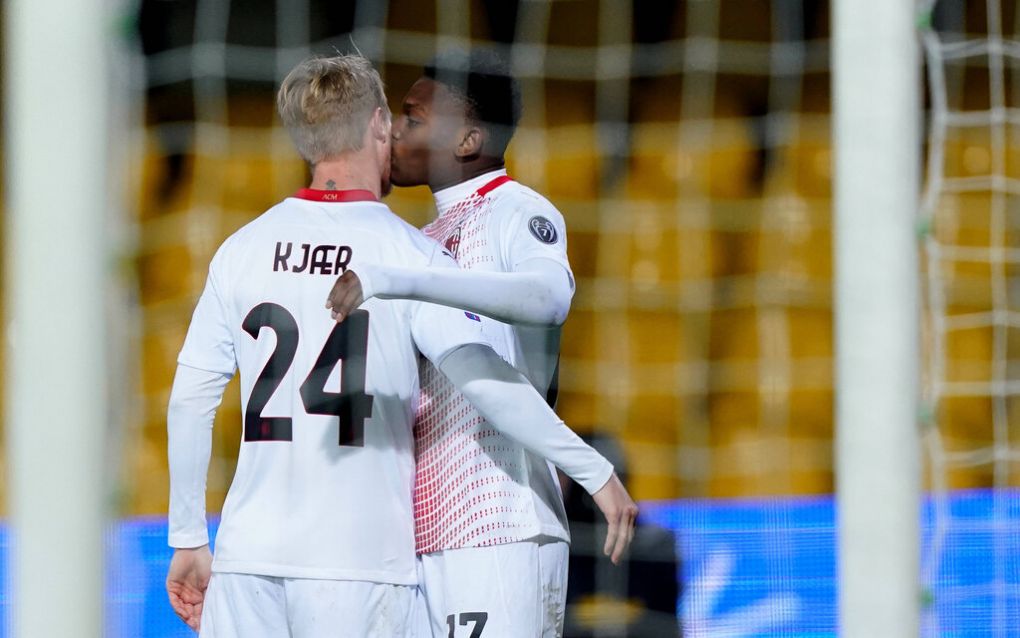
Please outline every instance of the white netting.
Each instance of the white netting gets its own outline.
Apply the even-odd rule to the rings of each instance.
[[[524,90],[525,117],[511,146],[510,174],[548,196],[565,214],[578,290],[564,336],[559,412],[576,428],[617,438],[630,467],[630,485],[637,498],[669,505],[679,498],[823,496],[832,492],[832,362],[829,11],[827,3],[749,0],[672,2],[459,0],[454,2],[285,0],[250,2],[142,0],[141,30],[145,53],[148,123],[139,232],[144,415],[134,438],[128,512],[166,513],[165,410],[174,364],[210,256],[223,237],[303,184],[307,174],[273,115],[272,90],[294,63],[312,53],[359,50],[379,65],[393,108],[433,54],[449,46],[492,41],[504,44]],[[931,166],[956,170],[932,175],[924,212],[935,230],[928,236],[930,320],[929,402],[939,435],[930,438],[939,498],[925,576],[933,592],[955,573],[945,560],[960,522],[952,510],[949,487],[1009,487],[1011,397],[1020,381],[1010,365],[1017,342],[1011,278],[1018,259],[1018,164],[1009,126],[1016,123],[1015,42],[986,27],[964,38],[972,7],[938,4],[934,30],[925,31],[935,92],[943,65],[945,92],[932,94]],[[833,514],[821,501],[745,501],[732,510],[649,508],[660,523],[691,530],[681,541],[687,594],[682,605],[692,635],[791,635],[835,630]],[[240,418],[236,386],[231,387],[216,424],[209,508],[217,511],[233,474]],[[983,51],[1001,79],[985,108],[958,108],[975,82],[966,66],[950,67]],[[389,205],[417,226],[431,218],[428,191],[413,189],[391,195]],[[998,627],[1007,627],[1013,583],[1002,573],[989,580]],[[595,560],[588,578],[602,590],[625,589],[634,578]],[[604,628],[635,613],[631,607],[595,601],[582,610]],[[947,615],[963,587],[935,600],[933,623]],[[1011,494],[999,490],[993,520],[1005,522]],[[1003,539],[994,545],[998,559],[1011,548]],[[649,564],[669,560],[648,549]],[[951,334],[976,334],[956,344]]]
[[[953,568],[946,546],[984,538],[986,551],[975,554],[966,569],[976,575],[965,587],[948,587],[932,596],[925,620],[928,635],[942,635],[968,625],[968,609],[978,605],[989,612],[988,635],[1011,636],[1020,621],[1017,593],[1020,578],[1014,557],[1020,522],[1017,517],[1016,466],[1018,462],[1016,398],[1020,384],[1016,362],[1020,319],[1016,285],[1020,223],[1020,168],[1016,146],[1016,128],[1020,123],[1020,75],[1020,14],[1014,4],[990,0],[984,3],[922,2],[922,38],[928,69],[931,123],[928,141],[928,176],[921,217],[926,256],[928,358],[925,371],[926,431],[933,496],[931,537],[924,556],[923,581],[931,593]],[[953,488],[992,487],[989,510],[981,515],[951,502]]]
[[[380,64],[395,104],[423,64],[442,46],[516,35],[508,52],[525,89],[525,119],[511,148],[511,170],[518,179],[549,195],[565,212],[571,232],[571,251],[580,280],[565,348],[563,413],[581,429],[608,430],[626,439],[628,453],[643,460],[633,477],[638,491],[649,497],[813,493],[831,490],[831,354],[828,235],[829,191],[827,14],[788,3],[750,3],[740,9],[712,1],[643,9],[624,2],[566,3],[523,2],[498,21],[498,3],[358,3],[348,14],[325,3],[301,2],[247,8],[202,1],[190,12],[151,2],[161,21],[182,24],[147,54],[150,121],[147,194],[142,217],[143,306],[152,350],[151,423],[156,428],[169,379],[165,366],[176,347],[210,254],[223,236],[302,182],[305,173],[271,114],[271,89],[293,63],[308,54],[358,48]],[[429,217],[427,194],[419,190],[394,194],[391,206],[420,224]]]
[[[209,258],[222,237],[302,184],[306,174],[272,113],[272,90],[293,64],[310,53],[361,50],[382,70],[394,108],[429,57],[442,48],[478,41],[504,41],[524,91],[526,115],[511,147],[510,174],[547,195],[565,214],[578,291],[564,337],[559,411],[577,430],[607,433],[619,440],[630,466],[630,486],[639,499],[816,494],[832,491],[828,14],[824,7],[787,2],[632,3],[615,0],[596,2],[359,2],[343,6],[323,1],[235,3],[198,0],[198,4],[143,2],[142,36],[147,49],[149,134],[140,244],[146,415],[134,453],[133,511],[165,512],[165,475],[150,470],[164,465],[163,415],[175,357]],[[783,593],[801,582],[790,566],[796,553],[780,538],[792,521],[765,503],[762,547],[781,604],[772,612],[771,590],[717,602],[714,581],[690,586],[688,613],[692,632],[757,626],[776,629],[799,625],[800,602]],[[240,419],[235,388],[220,409],[210,479],[210,510],[218,509],[232,474]],[[642,574],[615,572],[597,559],[588,578],[598,591],[615,591],[621,598]],[[419,226],[431,216],[428,194],[419,189],[392,195],[390,205]],[[638,555],[675,571],[669,538],[650,541]],[[588,597],[589,625],[634,615]],[[687,581],[706,578],[712,566],[688,547]],[[740,589],[739,573],[724,574],[725,586]],[[819,626],[832,626],[832,610],[819,616]]]

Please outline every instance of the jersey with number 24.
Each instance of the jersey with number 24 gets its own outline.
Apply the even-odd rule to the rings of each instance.
[[[244,425],[236,472],[225,502],[215,545],[213,571],[288,577],[361,580],[399,584],[415,584],[414,545],[411,496],[414,473],[412,430],[414,401],[417,395],[419,354],[438,365],[448,353],[464,343],[485,343],[483,322],[458,310],[423,302],[369,300],[345,322],[336,325],[323,305],[336,276],[362,262],[408,267],[457,266],[437,245],[364,191],[314,191],[305,189],[260,216],[227,239],[212,260],[207,281],[178,361],[182,365],[229,375],[239,369]],[[177,531],[205,525],[202,508],[184,503],[170,517]]]

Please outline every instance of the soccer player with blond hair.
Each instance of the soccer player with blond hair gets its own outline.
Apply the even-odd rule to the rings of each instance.
[[[169,544],[175,548],[165,585],[174,611],[205,638],[349,636],[400,637],[411,634],[417,581],[412,510],[414,471],[412,424],[422,355],[449,378],[491,422],[514,433],[533,450],[568,464],[567,472],[587,480],[612,471],[611,465],[557,420],[532,387],[490,349],[492,322],[451,307],[413,301],[370,300],[338,325],[320,305],[336,276],[364,262],[403,268],[457,267],[438,244],[395,216],[379,199],[389,190],[391,123],[380,78],[367,60],[355,55],[302,61],[284,80],[278,94],[278,110],[299,152],[312,168],[311,183],[231,235],[217,250],[180,354],[168,411],[168,451],[170,471]],[[235,475],[223,508],[214,554],[210,551],[205,508],[205,484],[211,450],[211,427],[225,387],[236,370],[240,372],[243,430]]]

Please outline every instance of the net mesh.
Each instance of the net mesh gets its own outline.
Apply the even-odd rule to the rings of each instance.
[[[565,215],[578,291],[564,333],[559,412],[577,430],[615,439],[633,493],[661,526],[691,530],[679,543],[686,592],[681,607],[689,635],[792,635],[804,630],[835,631],[832,505],[771,499],[832,493],[833,386],[829,4],[750,0],[637,3],[609,0],[573,2],[300,0],[248,2],[142,0],[140,16],[146,123],[138,149],[143,175],[136,230],[141,357],[137,427],[130,436],[124,511],[130,515],[166,512],[165,410],[178,350],[212,253],[226,235],[305,183],[307,175],[273,113],[273,89],[296,62],[308,55],[359,50],[380,68],[394,109],[427,60],[446,47],[489,41],[505,45],[524,92],[524,119],[510,147],[509,174],[549,197]],[[1016,278],[1020,156],[1017,151],[1017,12],[1011,3],[927,2],[932,17],[923,30],[931,93],[930,171],[922,219],[926,221],[926,395],[933,504],[925,539],[925,580],[932,596],[927,625],[931,633],[968,626],[967,595],[980,597],[1001,636],[1016,626],[1016,572],[1008,572],[1016,527],[1015,424]],[[236,381],[218,413],[209,481],[209,510],[218,511],[233,473],[241,419]],[[634,610],[593,597],[575,616],[580,630],[608,635]],[[952,548],[991,529],[991,554],[981,558],[991,571],[949,587],[969,555]],[[431,219],[432,199],[425,189],[398,189],[386,202],[418,227]],[[597,558],[585,576],[601,591],[622,590],[648,573],[614,572]],[[672,507],[676,498],[756,497],[758,506],[722,512],[694,505]],[[994,487],[991,510],[951,498],[952,489]],[[676,556],[658,554],[649,540],[646,562],[675,568]],[[761,590],[746,577],[740,596],[732,588],[750,573],[771,583]]]
[[[980,575],[967,587],[951,587],[933,599],[925,619],[931,636],[966,624],[968,606],[983,605],[990,611],[989,635],[1007,636],[1020,622],[1016,593],[1020,578],[1015,561],[1017,546],[1017,492],[1007,489],[1017,484],[1018,440],[1018,326],[1017,247],[1020,234],[1020,156],[1016,137],[1020,122],[1020,12],[1013,3],[988,0],[984,3],[922,2],[922,39],[927,65],[930,102],[930,131],[928,139],[928,176],[921,214],[926,262],[926,321],[928,354],[925,368],[926,436],[933,500],[931,537],[924,555],[924,581],[930,592],[953,566],[946,547],[982,537],[987,550],[968,567]],[[988,511],[982,517],[952,507],[951,489],[994,486]]]
[[[138,226],[147,409],[139,450],[147,468],[162,451],[163,414],[175,356],[209,258],[222,238],[301,184],[306,177],[272,111],[272,89],[292,64],[308,54],[358,49],[378,62],[395,105],[427,60],[443,46],[513,38],[512,66],[525,85],[524,120],[511,147],[509,170],[517,179],[548,195],[565,213],[579,289],[565,333],[561,410],[579,431],[606,431],[624,438],[628,455],[642,460],[632,473],[635,491],[647,498],[828,492],[831,488],[831,375],[827,13],[787,3],[694,3],[651,7],[620,2],[520,3],[513,12],[497,3],[357,3],[344,10],[314,1],[245,7],[209,1],[185,10],[180,4],[143,3],[143,32],[150,21],[166,42],[145,38],[148,100],[143,198]],[[210,485],[221,494],[230,476],[237,419],[236,395],[225,402],[216,448],[223,465]],[[415,224],[427,221],[432,202],[424,189],[397,190],[388,203]],[[136,485],[132,503],[142,511],[161,511],[166,479],[155,474],[151,485]]]

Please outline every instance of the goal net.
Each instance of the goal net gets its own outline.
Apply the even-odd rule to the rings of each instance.
[[[1016,597],[1020,580],[1020,515],[1018,491],[1020,415],[1017,411],[1020,289],[1018,285],[1020,210],[1020,14],[1015,3],[990,0],[974,3],[941,1],[922,3],[921,34],[927,65],[930,107],[927,177],[920,220],[925,255],[926,337],[924,421],[932,494],[928,516],[931,522],[923,557],[923,578],[930,600],[924,620],[928,635],[946,635],[983,625],[988,636],[1006,636],[1020,626],[1020,603]]]
[[[137,279],[137,377],[123,399],[134,418],[126,439],[120,511],[127,518],[111,532],[107,619],[111,635],[189,636],[165,604],[166,410],[175,362],[212,253],[227,235],[305,184],[308,175],[274,113],[274,89],[292,66],[308,55],[360,51],[380,69],[393,110],[428,60],[442,50],[484,42],[503,47],[524,91],[524,119],[509,149],[509,174],[548,197],[565,215],[577,292],[564,330],[558,411],[577,431],[590,436],[626,471],[630,491],[643,505],[642,531],[627,569],[611,569],[591,542],[590,504],[568,496],[577,518],[568,636],[667,635],[681,625],[687,636],[835,635],[837,629],[833,441],[832,169],[829,3],[782,0],[693,0],[686,2],[486,0],[329,2],[325,0],[140,0],[137,16],[138,103],[145,113],[132,150],[139,173],[131,268]],[[926,635],[1006,635],[1020,624],[1020,513],[1016,485],[1017,301],[1020,156],[1018,137],[1018,12],[1011,2],[922,2],[920,28],[929,74],[928,177],[919,229],[925,246],[925,426],[931,496],[922,513]],[[218,513],[231,480],[240,437],[241,405],[235,380],[216,417],[208,509]],[[427,189],[396,189],[386,203],[419,227],[432,218],[433,202]]]

